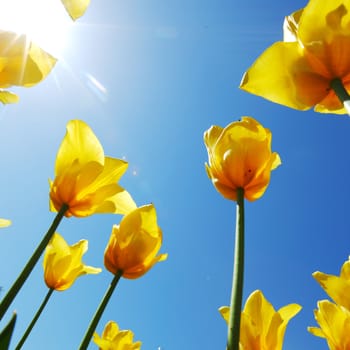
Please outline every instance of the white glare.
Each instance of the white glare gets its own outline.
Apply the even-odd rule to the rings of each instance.
[[[89,89],[93,92],[95,96],[99,98],[102,102],[106,102],[107,100],[107,92],[108,92],[105,86],[96,78],[92,75],[88,73],[83,74],[86,80],[86,84]]]
[[[345,102],[344,100],[344,107],[350,117],[350,100],[346,100]]]
[[[12,31],[21,34],[26,34],[29,38],[43,49],[58,58],[61,58],[68,30],[72,24],[72,21],[59,0],[5,0],[0,0],[0,30]]]

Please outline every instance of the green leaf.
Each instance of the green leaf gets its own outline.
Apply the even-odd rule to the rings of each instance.
[[[0,337],[0,350],[8,350],[9,348],[11,337],[15,326],[17,315],[18,314],[14,313],[10,321],[2,331],[1,330]]]

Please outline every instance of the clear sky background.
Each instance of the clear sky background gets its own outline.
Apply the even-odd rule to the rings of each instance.
[[[169,253],[168,260],[157,265],[139,280],[121,280],[97,328],[99,334],[110,319],[116,321],[122,329],[131,329],[144,350],[213,350],[226,349],[226,324],[217,311],[218,307],[229,304],[231,287],[235,218],[235,203],[224,199],[214,188],[207,177],[204,166],[207,156],[202,134],[213,124],[224,126],[245,115],[254,117],[273,132],[272,149],[280,154],[283,164],[273,172],[269,188],[260,200],[246,203],[246,253],[244,301],[253,290],[260,289],[276,309],[293,302],[303,305],[302,311],[290,321],[285,337],[284,350],[326,350],[326,342],[307,333],[306,326],[316,326],[313,314],[317,301],[328,297],[311,275],[315,270],[337,275],[350,252],[349,177],[350,117],[296,111],[267,101],[237,89],[243,73],[268,46],[282,38],[283,17],[306,5],[306,1],[258,1],[198,0],[140,1],[93,0],[84,17],[58,32],[64,46],[58,53],[60,59],[50,76],[42,83],[30,89],[15,88],[21,99],[17,105],[0,106],[0,200],[0,217],[13,219],[13,226],[0,230],[0,284],[5,294],[56,215],[48,210],[48,178],[53,178],[55,157],[69,119],[82,119],[91,126],[109,156],[127,159],[130,167],[120,183],[131,193],[138,205],[154,202],[164,237],[161,253]],[[68,291],[54,293],[23,349],[71,350],[78,347],[90,320],[112,277],[105,269],[101,274],[81,277]],[[89,250],[83,260],[90,265],[103,268],[103,252],[113,226],[122,218],[116,215],[96,215],[85,219],[64,219],[58,230],[71,245],[83,238],[89,240]],[[19,312],[12,345],[16,344],[47,292],[39,263],[10,309]],[[36,14],[47,20],[48,14],[39,10],[25,16],[32,22],[38,22]],[[2,329],[10,317],[10,311],[0,324]],[[3,9],[10,2],[1,0]],[[92,342],[89,349],[98,348]]]

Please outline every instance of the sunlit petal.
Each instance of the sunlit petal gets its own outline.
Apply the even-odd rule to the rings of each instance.
[[[55,233],[49,243],[46,249],[43,262],[45,283],[46,283],[48,287],[56,290],[61,291],[68,289],[75,281],[80,276],[86,274],[96,274],[101,272],[101,269],[85,265],[82,261],[82,257],[88,248],[88,243],[86,240],[82,240],[70,247],[59,233]]]
[[[0,102],[2,102],[4,104],[16,103],[19,101],[19,97],[15,94],[11,92],[3,90],[0,90]]]
[[[50,210],[58,211],[64,203],[69,207],[65,215],[70,216],[83,217],[91,215],[95,213],[106,213],[125,214],[134,209],[136,205],[128,192],[126,191],[117,183],[128,167],[128,163],[122,160],[109,157],[105,157],[103,149],[99,141],[88,125],[84,122],[80,120],[72,120],[67,125],[67,131],[59,149],[56,159],[55,170],[56,177],[53,181],[49,180],[50,186]]]
[[[242,117],[241,121],[234,122],[223,128],[217,126],[213,126],[204,133],[204,140],[208,154],[208,162],[206,165],[206,171],[214,186],[226,199],[237,200],[237,188],[243,188],[245,198],[252,201],[261,197],[269,184],[271,171],[281,164],[278,154],[271,152],[271,132],[251,117]]]
[[[141,341],[133,342],[133,337],[134,335],[132,331],[128,330],[120,330],[116,322],[110,321],[106,324],[101,337],[95,332],[93,336],[93,341],[98,345],[100,350],[140,350],[141,346]]]
[[[317,271],[313,273],[313,276],[329,296],[339,305],[343,306],[349,310],[350,310],[350,297],[349,299],[350,291],[350,275],[348,271],[349,269],[350,259],[343,264],[341,272],[339,276],[327,274]]]
[[[164,254],[157,255],[162,243],[162,232],[157,223],[156,211],[153,205],[145,205],[134,210],[124,216],[119,225],[113,227],[109,242],[105,250],[104,260],[106,268],[114,274],[121,270],[123,277],[131,279],[139,278],[147,272],[158,262],[165,260],[168,256]]]
[[[56,63],[56,59],[29,40],[25,35],[19,35],[15,33],[6,31],[0,31],[0,88],[7,88],[14,85],[28,87],[30,87],[40,82],[48,75]],[[5,103],[14,103],[18,101],[18,96],[10,92],[2,90],[0,92],[0,102]]]
[[[11,220],[5,219],[0,218],[0,228],[7,227],[11,225],[12,224]]]
[[[341,306],[334,304],[327,300],[323,300],[318,302],[318,309],[314,311],[315,318],[320,328],[313,327],[309,327],[308,330],[314,335],[326,339],[330,350],[349,349],[350,347],[350,312],[345,308]]]
[[[277,103],[282,104],[295,109],[306,110],[310,108],[318,102],[325,98],[329,90],[329,81],[313,71],[309,63],[303,54],[303,50],[299,46],[297,42],[277,42],[267,49],[249,69],[245,74],[242,80],[240,87],[246,91],[260,96]],[[274,62],[273,66],[269,62]]]
[[[289,322],[301,309],[300,305],[296,304],[290,304],[277,311],[273,308],[272,304],[267,301],[261,291],[256,290],[248,297],[241,315],[240,340],[240,350],[264,349],[269,350],[282,350],[284,336],[286,328]],[[228,307],[221,307],[219,310],[224,319],[228,324],[230,308]]]
[[[68,13],[73,20],[75,20],[82,16],[85,12],[90,3],[90,0],[61,0]]]
[[[265,51],[253,64],[244,75],[240,87],[244,90],[285,106],[305,111],[313,106],[316,112],[342,114],[347,112],[343,106],[343,99],[338,98],[331,86],[333,79],[339,79],[348,92],[350,88],[350,62],[348,58],[350,54],[350,5],[342,0],[326,1],[310,0],[306,7],[285,18],[284,27],[284,42],[276,42]]]

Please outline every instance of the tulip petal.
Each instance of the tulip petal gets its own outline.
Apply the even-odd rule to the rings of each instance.
[[[150,270],[157,262],[163,261],[167,258],[167,254],[163,254],[157,255],[162,243],[162,232],[157,223],[156,212],[154,206],[150,204],[135,209],[123,217],[119,225],[114,225],[112,231],[108,244],[105,250],[104,261],[107,270],[114,274],[122,270],[122,277],[132,279],[140,277]]]
[[[290,304],[281,308],[281,309],[276,312],[271,303],[267,301],[261,291],[256,290],[248,297],[241,315],[240,340],[240,350],[263,349],[267,349],[282,350],[284,334],[289,320],[297,314],[302,308],[296,304]],[[219,311],[228,324],[229,318],[230,307],[221,307]]]
[[[128,167],[128,163],[122,160],[104,156],[104,151],[99,141],[88,125],[82,121],[78,120],[72,120],[67,125],[67,131],[58,151],[55,167],[55,177],[54,181],[49,181],[50,185],[50,209],[57,212],[64,204],[68,206],[65,216],[85,217],[97,213],[108,213],[125,214],[136,208],[136,205],[128,192],[126,191],[117,183]]]
[[[263,53],[249,69],[245,74],[242,80],[240,87],[244,90],[262,97],[274,102],[296,109],[303,110],[307,110],[325,98],[329,91],[329,80],[314,72],[304,55],[303,51],[297,42],[276,42]],[[271,62],[275,63],[272,66]]]
[[[322,1],[314,0],[310,0],[304,10],[300,19],[299,30],[299,37],[304,44],[315,43],[325,41],[329,41],[335,33],[341,32],[345,34],[349,34],[350,13],[343,0],[326,0]]]
[[[49,73],[51,71],[57,60],[49,54],[33,43],[24,35],[19,35],[12,32],[0,31],[0,57],[2,57],[0,64],[0,87],[7,87],[14,85],[30,87],[44,79]]]
[[[4,104],[16,103],[19,101],[19,97],[15,94],[11,92],[3,90],[0,90],[0,102],[2,102]]]
[[[90,3],[90,0],[61,0],[66,10],[72,19],[75,20],[81,17],[85,12]]]
[[[251,200],[255,200],[261,197],[269,184],[271,170],[275,169],[281,162],[277,153],[271,153],[271,132],[265,128],[253,118],[245,116],[239,121],[230,124],[224,128],[213,126],[204,134],[204,141],[207,148],[209,164],[205,164],[207,174],[218,191],[227,199],[236,200],[238,188],[242,188],[246,199]]]
[[[318,309],[314,312],[316,320],[321,328],[309,327],[308,329],[311,333],[315,335],[326,339],[330,350],[347,349],[350,347],[350,340],[349,336],[350,332],[350,312],[345,308],[341,306],[334,304],[327,300],[323,300],[318,302]]]
[[[106,186],[112,184],[116,183],[126,171],[128,167],[128,163],[122,160],[118,159],[114,159],[109,157],[105,157],[103,167],[99,168],[94,172],[97,176],[91,181],[83,181],[82,182],[80,178],[76,189],[79,193],[79,197],[83,197],[87,194],[97,192],[97,190]],[[114,192],[109,195],[112,195],[120,191],[116,188]],[[84,171],[84,173],[90,174],[90,171]],[[97,163],[93,163],[94,165]]]
[[[294,42],[298,41],[298,30],[300,18],[304,10],[305,9],[301,9],[297,11],[296,11],[290,15],[285,17],[285,18],[283,26],[283,41],[286,42]]]
[[[318,271],[313,273],[313,276],[325,291],[337,304],[341,305],[350,310],[350,301],[349,297],[350,293],[350,280],[346,280],[345,278],[340,277],[323,273]]]
[[[66,129],[67,130],[56,157],[55,175],[59,174],[65,171],[65,169],[78,160],[78,165],[83,166],[91,162],[96,162],[102,165],[104,164],[104,151],[99,141],[88,125],[84,122],[80,120],[72,120],[68,122]]]
[[[136,204],[130,194],[119,186],[120,190],[122,191],[118,192],[113,196],[108,199],[109,200],[104,202],[96,209],[96,213],[110,212],[112,213],[125,215],[137,208]]]
[[[7,227],[11,225],[12,224],[11,220],[5,219],[0,218],[0,228]]]
[[[117,324],[113,321],[109,321],[106,325],[104,329],[101,337],[95,332],[93,336],[93,341],[98,345],[100,350],[140,350],[141,343],[140,341],[133,343],[133,332],[129,330],[120,330]]]
[[[80,276],[86,274],[96,274],[101,272],[101,268],[96,268],[83,264],[82,258],[88,247],[88,243],[86,240],[82,240],[71,246],[70,247],[59,233],[55,233],[45,251],[43,263],[44,271],[44,279],[48,287],[60,291],[68,289],[75,281]]]

